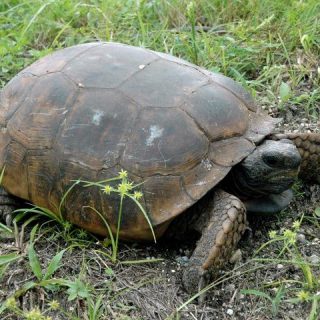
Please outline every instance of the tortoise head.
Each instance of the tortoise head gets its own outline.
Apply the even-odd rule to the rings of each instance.
[[[249,197],[254,197],[271,194],[279,194],[291,187],[298,175],[301,161],[300,155],[295,145],[289,140],[283,139],[278,141],[266,140],[260,145],[238,165],[234,168],[233,175],[233,181],[240,196]]]

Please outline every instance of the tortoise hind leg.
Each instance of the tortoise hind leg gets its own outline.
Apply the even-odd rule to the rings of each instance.
[[[320,183],[320,133],[289,133],[285,134],[275,134],[270,137],[275,140],[285,139],[289,139],[295,144],[298,149],[301,156],[302,160],[299,177],[304,180],[313,182]]]
[[[204,214],[199,217],[208,216],[207,221],[201,221],[198,227],[202,227],[202,235],[190,259],[189,265],[185,270],[183,276],[183,282],[186,289],[189,293],[194,293],[202,289],[208,281],[211,272],[220,267],[228,261],[237,245],[247,226],[246,217],[246,211],[244,206],[238,198],[223,191],[219,190],[214,193],[213,203],[209,205],[208,210],[209,215]]]
[[[18,199],[12,196],[6,192],[4,188],[0,187],[0,220],[4,221],[8,226],[11,225],[12,221],[12,214],[15,209],[19,206],[19,202]]]

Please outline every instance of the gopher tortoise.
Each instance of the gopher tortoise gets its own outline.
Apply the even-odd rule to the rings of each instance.
[[[45,57],[23,70],[2,89],[0,99],[0,166],[4,168],[3,187],[8,194],[2,192],[3,214],[8,214],[11,194],[57,213],[61,198],[74,180],[100,181],[117,175],[119,171],[126,170],[131,181],[141,184],[143,195],[141,203],[147,211],[157,237],[162,236],[173,220],[178,232],[190,232],[193,228],[202,233],[184,272],[183,281],[187,291],[193,291],[202,286],[208,274],[227,261],[247,227],[246,212],[273,213],[285,208],[292,198],[291,186],[299,173],[302,178],[320,182],[320,134],[312,133],[273,134],[273,130],[278,121],[263,113],[244,89],[230,78],[208,71],[170,55],[122,44],[96,42],[65,48]],[[116,230],[119,201],[117,196],[103,194],[99,188],[85,188],[77,185],[67,198],[63,215],[67,220],[95,234],[106,236],[107,230],[100,217],[88,205],[101,212],[114,231]],[[132,201],[125,201],[120,236],[124,240],[152,240],[152,234],[146,219]],[[186,218],[179,224],[178,215]]]

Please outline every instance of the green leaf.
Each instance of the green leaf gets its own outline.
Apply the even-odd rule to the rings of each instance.
[[[87,287],[81,280],[77,279],[75,281],[71,283],[67,292],[69,294],[68,301],[71,301],[77,298],[77,297],[84,298],[88,298],[90,295],[90,293]]]
[[[1,255],[0,258],[0,266],[7,264],[16,260],[20,258],[20,257],[21,256],[14,253],[10,253],[12,254]]]
[[[49,264],[47,268],[47,270],[43,278],[43,280],[46,280],[52,276],[56,270],[60,267],[60,263],[63,255],[66,250],[65,248],[64,250],[62,250],[53,257]]]
[[[53,286],[64,286],[68,287],[72,286],[73,283],[74,282],[66,279],[60,279],[52,278],[47,280],[43,280],[38,284],[44,287]]]
[[[38,223],[37,225],[35,225],[32,229],[30,233],[30,243],[33,243],[35,238],[38,227]],[[31,221],[35,220],[32,218],[29,219],[29,220],[31,219]]]
[[[154,241],[156,244],[157,240],[156,242],[156,238],[153,228],[152,223],[145,210],[137,199],[135,199],[132,195],[128,194],[126,195],[129,196],[136,204],[139,208],[147,222],[150,228],[151,232],[153,236]]]
[[[272,301],[272,298],[267,294],[261,291],[256,290],[252,289],[247,289],[249,290],[241,290],[241,293],[244,294],[254,295],[268,299],[270,301]]]
[[[2,279],[6,272],[10,264],[8,263],[9,264],[1,265],[0,266],[0,280]]]
[[[99,295],[95,303],[92,299],[89,299],[88,303],[88,307],[89,319],[100,319],[101,316],[102,318],[103,312],[103,305],[102,303],[103,295]]]
[[[317,207],[315,210],[315,215],[318,217],[320,217],[320,207]]]
[[[106,268],[105,270],[105,274],[109,276],[114,276],[114,271],[110,268]]]
[[[313,298],[311,310],[309,315],[308,320],[317,320],[319,315],[318,306],[318,301],[316,297],[316,296]]]
[[[285,102],[290,98],[291,94],[291,89],[289,85],[287,83],[283,82],[282,82],[280,86],[280,89],[279,94],[282,102]]]
[[[11,234],[13,233],[13,230],[5,225],[1,223],[0,224],[0,232],[3,232]]]
[[[0,315],[5,311],[7,307],[6,307],[5,303],[2,303],[0,307]]]
[[[34,288],[37,287],[38,284],[37,283],[33,281],[30,281],[26,283],[22,286],[22,288],[17,290],[17,291],[14,292],[14,297],[17,298],[23,295],[29,290]]]
[[[277,291],[275,298],[272,301],[272,312],[275,317],[278,313],[279,308],[282,298],[283,300],[285,290],[283,285]]]
[[[42,277],[43,277],[41,269],[41,266],[37,255],[34,249],[33,244],[29,244],[28,250],[29,264],[32,270],[32,271],[39,281],[41,281]]]

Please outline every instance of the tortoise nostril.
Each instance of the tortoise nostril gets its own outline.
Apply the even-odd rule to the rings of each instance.
[[[291,168],[298,168],[300,166],[301,162],[301,157],[297,149],[295,149],[295,152],[290,156],[289,161],[290,159]]]

